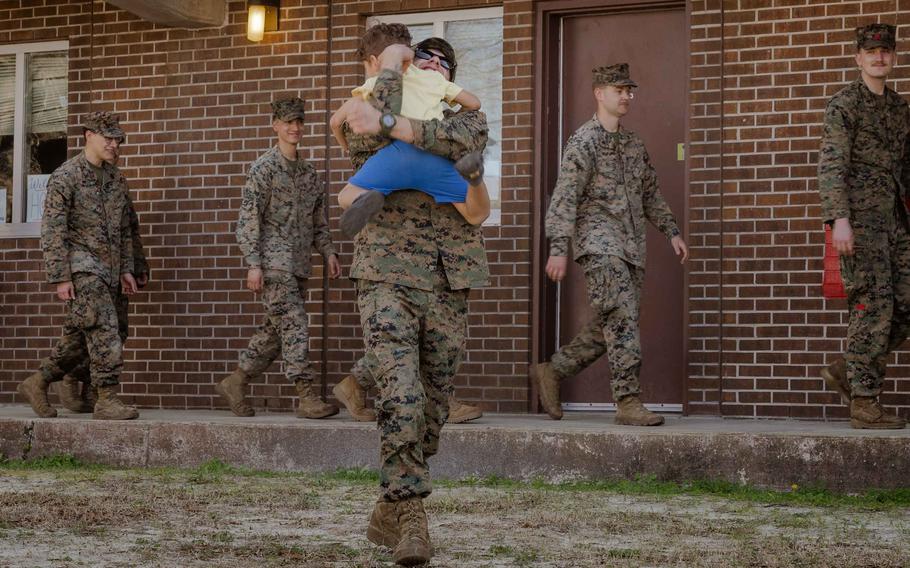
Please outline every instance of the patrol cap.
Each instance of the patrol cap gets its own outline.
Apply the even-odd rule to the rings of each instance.
[[[887,48],[893,50],[896,48],[896,27],[890,24],[874,23],[856,28],[856,35],[857,49],[871,49],[881,47]]]
[[[294,98],[279,99],[272,102],[271,106],[273,113],[272,118],[287,122],[297,119],[305,120],[305,103],[300,97],[292,97]]]
[[[122,142],[125,138],[125,134],[119,123],[119,117],[106,111],[96,111],[87,114],[83,119],[82,126],[84,130],[89,130],[106,137],[120,140]]]
[[[620,87],[624,86],[635,87],[639,86],[630,78],[629,64],[625,63],[618,63],[594,68],[592,72],[593,76],[593,84],[595,87],[608,85]]]

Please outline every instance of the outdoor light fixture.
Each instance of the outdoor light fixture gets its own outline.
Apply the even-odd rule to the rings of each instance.
[[[266,31],[274,31],[278,30],[280,0],[247,0],[247,6],[248,10],[247,37],[250,41],[257,42],[262,40]]]

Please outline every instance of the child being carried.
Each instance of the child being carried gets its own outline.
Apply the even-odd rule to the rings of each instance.
[[[362,229],[373,215],[382,208],[386,196],[396,190],[415,189],[428,193],[438,203],[451,203],[471,224],[480,224],[487,215],[476,215],[465,203],[469,185],[486,191],[482,179],[483,167],[480,152],[469,154],[455,163],[397,139],[370,157],[339,194],[338,199],[342,208],[341,229],[351,238]],[[443,119],[444,102],[461,105],[463,111],[479,110],[481,103],[476,96],[447,79],[441,72],[421,69],[412,63],[413,51],[403,61],[401,116],[421,120]],[[339,144],[347,151],[347,143],[342,129],[349,105],[354,101],[369,99],[381,69],[379,56],[388,46],[397,44],[409,46],[411,38],[407,27],[401,24],[379,24],[369,29],[362,39],[358,52],[368,78],[364,84],[352,91],[354,97],[343,105],[332,117],[330,125]],[[394,126],[394,116],[384,114],[382,121],[392,122],[383,126],[386,136]],[[441,59],[447,72],[452,73],[451,62]],[[434,55],[422,52],[420,56]]]

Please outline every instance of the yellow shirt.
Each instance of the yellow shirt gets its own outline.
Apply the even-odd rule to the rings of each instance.
[[[447,80],[439,72],[420,69],[411,63],[402,78],[402,98],[401,115],[408,118],[423,120],[442,119],[444,108],[441,101],[451,102],[463,89],[454,83]],[[375,85],[376,77],[371,77],[366,80],[364,84],[352,91],[352,95],[366,98],[371,93]]]

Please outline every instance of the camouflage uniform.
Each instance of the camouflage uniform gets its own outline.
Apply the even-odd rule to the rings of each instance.
[[[355,363],[350,372],[360,387],[363,391],[368,391],[377,385],[374,377],[376,373],[376,368],[378,363],[375,357],[369,351],[359,358]]]
[[[635,134],[622,129],[615,133],[608,132],[595,117],[576,131],[566,144],[557,181],[545,219],[546,234],[550,238],[550,256],[567,256],[570,240],[574,246],[574,257],[584,270],[593,311],[592,319],[571,342],[552,356],[551,365],[560,378],[575,375],[607,352],[611,371],[614,400],[640,393],[639,376],[641,353],[639,334],[639,309],[646,257],[646,219],[652,223],[669,239],[680,234],[675,218],[659,191],[656,174],[642,140]],[[622,64],[595,70],[595,84],[620,84],[613,77],[599,78],[598,73],[624,73],[628,77],[628,68]]]
[[[116,167],[102,162],[107,181],[101,185],[85,156],[81,154],[66,162],[52,174],[49,180],[42,224],[42,241],[48,281],[52,283],[73,282],[76,298],[68,302],[63,337],[42,367],[42,374],[48,382],[62,380],[62,374],[51,370],[73,368],[78,362],[72,363],[75,342],[84,341],[90,357],[90,375],[95,387],[116,385],[122,368],[122,341],[118,332],[119,275],[134,272],[128,194],[125,179]],[[116,134],[102,124],[95,130],[105,135]]]
[[[849,316],[846,359],[848,377],[854,397],[877,397],[882,390],[887,358],[891,351],[901,345],[910,333],[910,241],[905,200],[910,186],[910,111],[902,97],[887,87],[883,95],[874,94],[859,78],[834,96],[827,104],[818,168],[819,188],[823,218],[827,224],[841,218],[849,218],[854,234],[854,256],[841,256],[841,272],[848,298]]]
[[[62,336],[54,350],[55,358],[50,357],[43,360],[40,367],[41,374],[48,383],[62,380],[66,374],[84,383],[90,383],[90,358],[84,336],[80,333],[72,333]],[[138,278],[149,276],[149,270],[140,233],[139,221],[131,199],[127,194],[127,202],[130,224],[134,270],[133,275]],[[123,344],[128,337],[128,325],[129,297],[121,292],[118,285],[115,307],[118,325],[118,334]]]
[[[308,357],[308,317],[305,310],[305,283],[311,271],[310,255],[313,247],[326,259],[336,254],[325,217],[326,197],[314,167],[298,155],[296,168],[292,168],[276,146],[252,163],[245,185],[237,229],[237,239],[248,267],[263,269],[264,281],[262,297],[267,318],[240,356],[239,368],[251,377],[264,372],[280,353],[285,357],[287,377],[293,382],[302,381],[308,384],[315,378]]]
[[[415,497],[426,497],[432,490],[426,459],[437,452],[440,431],[448,413],[447,397],[452,393],[452,380],[463,356],[467,325],[467,296],[470,288],[486,285],[489,275],[481,229],[467,223],[451,204],[436,204],[432,197],[418,191],[404,190],[387,196],[384,207],[356,237],[351,276],[357,282],[358,300],[367,354],[360,366],[375,365],[372,372],[380,389],[376,407],[381,439],[380,457],[381,493],[385,501],[397,501]],[[441,121],[411,121],[415,135],[414,146],[451,159],[485,146],[487,130],[485,116],[480,112],[461,113]],[[397,113],[401,102],[401,74],[386,70],[379,75],[374,92],[377,104],[387,111]],[[365,137],[351,134],[348,139],[356,169],[386,141],[377,136]]]

